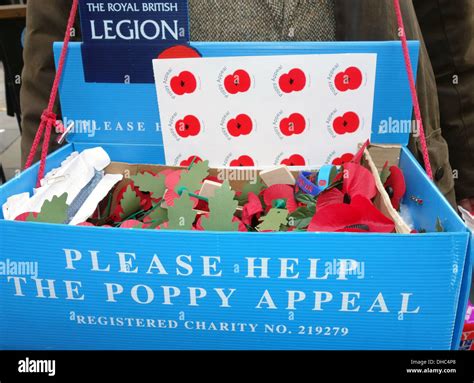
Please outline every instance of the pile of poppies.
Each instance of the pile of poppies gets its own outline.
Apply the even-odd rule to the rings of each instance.
[[[337,172],[326,189],[317,196],[306,194],[295,185],[287,184],[275,184],[267,187],[260,178],[239,186],[239,190],[233,190],[229,182],[211,175],[207,162],[196,158],[188,168],[177,169],[171,168],[155,172],[148,170],[141,172],[122,182],[115,191],[104,200],[94,216],[83,225],[104,226],[139,229],[260,232],[279,231],[344,232],[369,232],[390,233],[395,231],[395,223],[373,204],[378,192],[373,173],[361,163],[365,146],[348,161],[337,166]],[[397,167],[386,164],[379,175],[394,208],[399,209],[401,199],[405,193],[405,181],[402,171]],[[200,195],[203,183],[207,181],[217,185],[214,195],[206,197]]]

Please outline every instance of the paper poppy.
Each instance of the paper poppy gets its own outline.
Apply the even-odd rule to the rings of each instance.
[[[279,184],[275,184],[262,191],[264,201],[267,211],[273,207],[273,202],[277,200],[286,200],[286,208],[290,213],[297,209],[298,206],[295,199],[294,194],[294,188],[289,185]]]
[[[81,222],[83,223],[76,224],[76,226],[80,226],[91,227],[95,226],[95,225],[89,222]]]
[[[379,211],[369,199],[361,195],[357,195],[352,199],[350,204],[345,203],[341,203],[329,205],[317,210],[308,228],[308,231],[333,232],[369,232],[390,233],[394,231],[395,227],[394,222]]]
[[[182,170],[175,170],[171,172],[166,174],[165,183],[166,188],[174,190],[178,183],[179,183],[181,176]]]
[[[361,163],[365,149],[369,146],[370,142],[368,139],[361,147],[355,155],[351,161],[352,162],[359,164]]]
[[[181,178],[181,173],[182,175],[183,170],[176,170],[166,174],[165,185],[167,189],[164,194],[163,199],[165,202],[166,206],[174,206],[174,200],[180,196],[175,190]],[[193,197],[189,197],[194,201],[194,209],[198,205],[199,200]]]
[[[232,222],[238,222],[238,231],[242,232],[246,232],[248,231],[246,226],[245,225],[239,218],[234,216],[234,219],[233,217]]]
[[[160,230],[167,229],[168,227],[168,222],[166,222],[162,223],[162,224],[155,227],[155,230]]]
[[[248,195],[248,202],[243,206],[242,215],[242,222],[247,225],[251,225],[254,216],[259,217],[263,211],[263,207],[259,198],[255,193],[249,192]]]
[[[150,209],[153,205],[153,200],[150,193],[144,193],[138,190],[137,189],[139,188],[136,188],[137,195],[139,196],[140,200],[140,205],[144,211]]]
[[[26,221],[30,214],[34,214],[32,215],[37,218],[38,214],[37,212],[30,213],[32,212],[26,212],[17,216],[14,220],[17,221]]]
[[[332,188],[325,191],[320,194],[317,200],[317,210],[329,205],[340,203],[350,203],[355,196],[360,195],[365,197],[370,200],[375,197],[377,191],[374,178],[372,174],[368,169],[361,165],[353,162],[343,164],[343,178],[342,191],[336,188]]]
[[[181,161],[180,164],[180,166],[185,167],[190,167],[192,163],[193,164],[200,162],[202,162],[202,159],[198,156],[191,156],[186,159]]]
[[[129,220],[127,220],[121,223],[120,228],[124,228],[129,229],[138,228],[143,229],[149,227],[150,225],[145,224],[140,221],[131,219]]]
[[[385,183],[384,187],[388,194],[390,198],[393,207],[398,211],[400,207],[400,201],[406,193],[406,185],[404,175],[400,168],[396,166],[392,166],[389,168],[390,174]]]
[[[180,198],[180,196],[177,192],[172,189],[167,189],[164,194],[163,200],[164,200],[166,207],[174,206],[174,201],[178,198]],[[200,200],[194,197],[190,197],[190,198],[193,202],[194,203],[193,208],[196,208]]]

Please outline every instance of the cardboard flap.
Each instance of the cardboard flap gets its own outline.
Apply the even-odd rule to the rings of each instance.
[[[68,137],[69,142],[118,143],[156,145],[162,151],[163,142],[157,105],[157,98],[154,84],[110,83],[93,83],[85,81],[81,43],[71,43],[60,90],[61,103],[64,123],[67,127],[72,119],[75,123],[74,131]],[[391,143],[407,145],[412,124],[412,105],[402,51],[400,42],[389,41],[387,42],[254,42],[233,42],[227,43],[213,42],[191,43],[204,57],[241,56],[257,56],[301,54],[367,53],[377,53],[376,78],[371,140],[374,143]],[[418,60],[419,42],[412,40],[409,44],[413,66],[417,67]],[[54,48],[56,61],[60,54],[62,43],[55,43]]]

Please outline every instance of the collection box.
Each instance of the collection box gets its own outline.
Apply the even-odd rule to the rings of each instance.
[[[409,131],[380,129],[386,121],[411,121],[411,102],[401,47],[398,42],[355,42],[351,43],[191,43],[204,56],[226,56],[345,53],[377,53],[377,67],[371,141],[376,166],[380,148],[389,145],[396,148],[393,160],[404,172],[408,189],[402,203],[408,208],[415,228],[427,232],[416,234],[302,233],[246,233],[150,230],[132,230],[47,224],[0,220],[0,258],[4,273],[0,277],[0,349],[211,349],[434,349],[443,350],[459,348],[470,284],[472,241],[471,234],[406,147]],[[164,164],[164,153],[154,84],[116,83],[91,83],[85,81],[80,43],[71,43],[61,86],[61,102],[64,119],[82,122],[83,129],[70,135],[68,144],[48,157],[47,169],[58,167],[72,152],[102,145],[114,162],[138,164]],[[37,164],[0,188],[0,205],[13,194],[32,190],[36,182]],[[33,276],[11,274],[8,265],[21,263],[35,271]],[[419,43],[409,42],[412,61],[417,62]],[[435,232],[436,221],[442,222],[444,232]],[[54,50],[58,58],[61,46],[57,44]]]

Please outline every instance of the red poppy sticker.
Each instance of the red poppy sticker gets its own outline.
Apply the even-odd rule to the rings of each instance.
[[[196,116],[192,115],[187,115],[182,119],[178,120],[175,124],[175,128],[176,132],[180,137],[185,138],[192,136],[196,136],[200,133],[201,129],[201,125],[200,121]]]
[[[183,160],[180,162],[180,166],[184,167],[188,167],[192,164],[200,162],[202,162],[202,159],[198,156],[193,155],[187,158],[188,159]]]
[[[250,89],[251,85],[251,78],[248,72],[242,69],[240,69],[225,77],[224,82],[224,86],[227,92],[233,95],[239,93],[245,93]]]
[[[183,95],[192,93],[196,90],[197,86],[197,82],[196,78],[192,72],[188,71],[182,71],[179,75],[172,77],[170,83],[171,90],[177,95]]]
[[[241,155],[241,156],[231,161],[230,164],[231,167],[244,167],[255,166],[255,163],[251,156],[245,155]]]
[[[230,119],[227,123],[227,130],[230,135],[234,137],[238,137],[242,135],[248,135],[252,132],[253,126],[253,122],[249,115],[245,114],[239,114],[234,118]]]
[[[306,76],[302,69],[296,68],[292,68],[289,72],[284,74],[280,76],[279,81],[279,86],[282,92],[287,93],[298,92],[304,89],[306,85]]]
[[[281,165],[292,166],[302,166],[306,165],[306,161],[304,157],[302,155],[298,154],[294,154],[289,157],[284,159],[280,162]]]
[[[279,125],[281,133],[285,136],[299,135],[299,134],[303,133],[306,127],[306,121],[303,115],[299,113],[293,113],[287,117],[282,119]]]
[[[339,157],[334,158],[332,162],[332,164],[336,166],[340,166],[344,164],[345,163],[350,162],[354,157],[355,156],[351,153],[345,153]]]
[[[348,133],[353,133],[357,131],[360,125],[360,120],[358,115],[354,112],[350,111],[345,113],[341,116],[335,118],[333,122],[333,128],[336,134],[342,135]]]
[[[344,92],[351,90],[356,90],[361,86],[362,82],[362,73],[357,67],[351,66],[344,71],[340,72],[336,75],[334,80],[335,86],[339,91]]]

